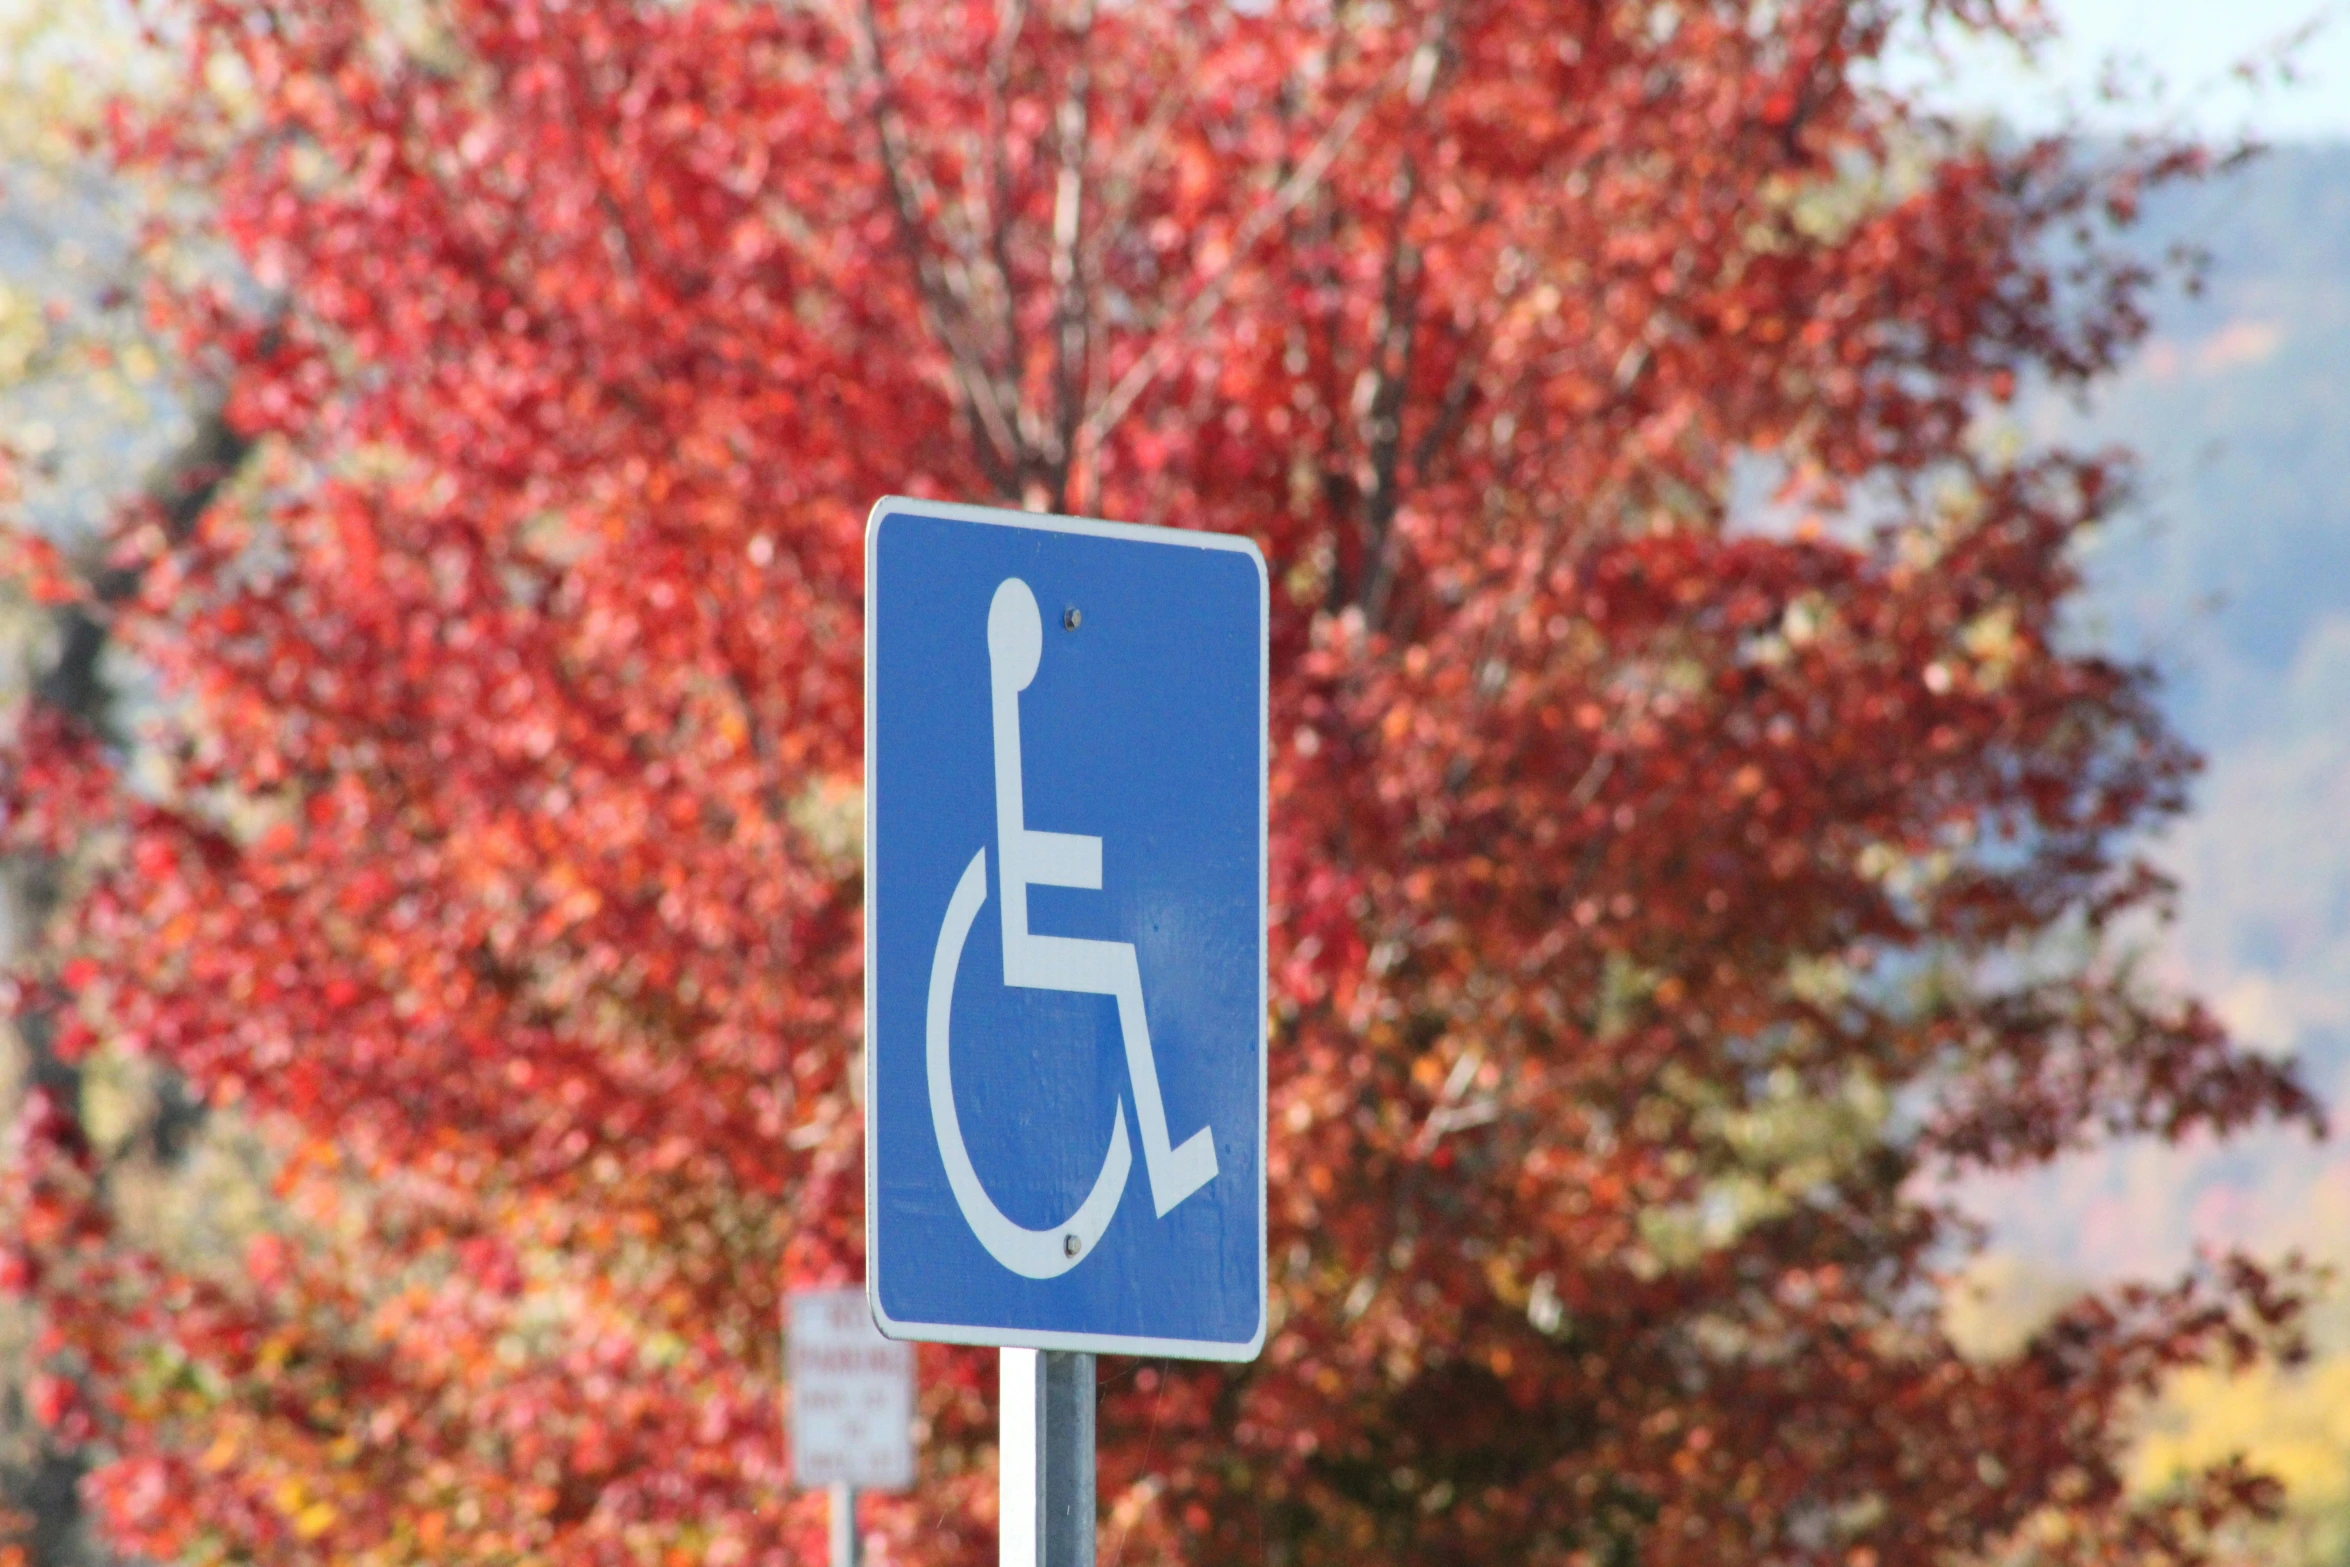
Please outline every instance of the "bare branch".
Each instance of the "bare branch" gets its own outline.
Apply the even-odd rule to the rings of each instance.
[[[1483,368],[1483,356],[1475,345],[1464,343],[1456,364],[1454,373],[1437,413],[1414,445],[1412,467],[1415,482],[1425,484],[1438,453],[1458,435],[1464,423],[1479,374]]]
[[[1408,237],[1410,219],[1421,188],[1417,161],[1406,157],[1383,272],[1379,327],[1357,396],[1364,449],[1363,516],[1363,574],[1357,599],[1368,620],[1376,625],[1392,575],[1389,542],[1392,521],[1400,503],[1397,469],[1401,446],[1402,406],[1409,384],[1417,340],[1420,252]]]
[[[1179,114],[1192,100],[1188,81],[1181,71],[1169,71],[1165,88],[1154,98],[1150,114],[1139,130],[1127,137],[1097,181],[1100,191],[1097,201],[1102,218],[1096,223],[1096,233],[1113,233],[1122,226],[1142,193],[1142,172],[1158,164],[1168,136]]]
[[[1090,112],[1090,69],[1086,54],[1094,17],[1093,0],[1077,0],[1077,14],[1071,26],[1075,47],[1063,98],[1056,117],[1059,164],[1056,183],[1051,269],[1055,299],[1056,333],[1054,368],[1055,422],[1053,431],[1051,501],[1055,511],[1064,508],[1083,408],[1091,306],[1081,273],[1080,249],[1085,193],[1084,165]]]
[[[985,356],[966,331],[968,286],[958,287],[927,242],[916,184],[919,178],[896,104],[874,0],[862,0],[856,11],[858,25],[848,30],[854,60],[868,90],[881,159],[902,245],[915,272],[918,293],[928,325],[946,351],[964,405],[981,429],[980,459],[998,489],[1010,494],[1017,484],[1022,446],[999,379],[989,371]]]
[[[1026,24],[1026,0],[1004,0],[989,61],[988,130],[992,209],[988,217],[987,250],[997,274],[1004,362],[1015,367],[1025,362],[1025,349],[1019,329],[1017,301],[1010,251],[1010,238],[1015,206],[1010,159],[1010,107],[1012,72],[1019,38]]]
[[[1408,393],[1418,338],[1421,250],[1410,238],[1410,224],[1422,187],[1418,159],[1406,153],[1383,272],[1380,330],[1365,374],[1371,377],[1362,400],[1367,480],[1363,485],[1363,577],[1358,600],[1369,623],[1380,622],[1393,578],[1392,524],[1400,505],[1400,463],[1404,400]],[[1415,110],[1423,108],[1431,95],[1442,59],[1450,16],[1442,16],[1434,35],[1422,42],[1412,55],[1407,97]]]

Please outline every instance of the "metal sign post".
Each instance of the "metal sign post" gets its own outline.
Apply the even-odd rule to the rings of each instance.
[[[1095,1567],[1095,1366],[1092,1354],[1007,1348],[1000,1351],[999,1412],[999,1567]]]
[[[866,598],[866,1017],[867,1287],[873,1320],[888,1338],[996,1346],[1001,1350],[1002,1567],[1090,1567],[1094,1559],[1094,1354],[1105,1352],[1237,1361],[1255,1358],[1265,1340],[1266,818],[1269,586],[1261,554],[1244,538],[891,497],[868,519]]]
[[[861,1543],[856,1524],[856,1488],[846,1483],[836,1482],[829,1487],[829,1567],[860,1567]]]

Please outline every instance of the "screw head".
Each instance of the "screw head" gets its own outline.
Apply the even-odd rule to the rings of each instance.
[[[1078,1235],[1072,1232],[1064,1234],[1064,1251],[1066,1256],[1074,1258],[1078,1255],[1082,1247],[1082,1243]]]
[[[1070,631],[1078,630],[1082,619],[1080,610],[1073,605],[1065,609],[1062,619],[1063,629]]]

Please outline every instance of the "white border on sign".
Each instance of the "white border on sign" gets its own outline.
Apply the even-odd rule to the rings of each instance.
[[[866,1032],[865,1077],[867,1300],[876,1325],[886,1338],[905,1340],[1239,1362],[1257,1359],[1268,1334],[1267,1184],[1268,1019],[1269,575],[1260,548],[1245,537],[886,495],[872,507],[865,530],[864,869],[866,900],[864,1010]],[[957,1324],[904,1323],[891,1320],[881,1303],[875,1160],[877,1104],[872,1029],[877,1015],[874,908],[877,864],[874,809],[874,685],[878,534],[887,517],[899,514],[1245,554],[1255,566],[1259,587],[1258,1005],[1256,1011],[1259,1069],[1257,1191],[1259,1293],[1256,1331],[1244,1342],[1042,1331]]]

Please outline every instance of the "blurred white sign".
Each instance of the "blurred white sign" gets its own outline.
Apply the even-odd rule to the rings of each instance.
[[[803,1487],[843,1484],[862,1489],[905,1490],[913,1484],[914,1347],[882,1338],[873,1325],[863,1289],[795,1292],[789,1299],[788,1354],[794,1480]]]

